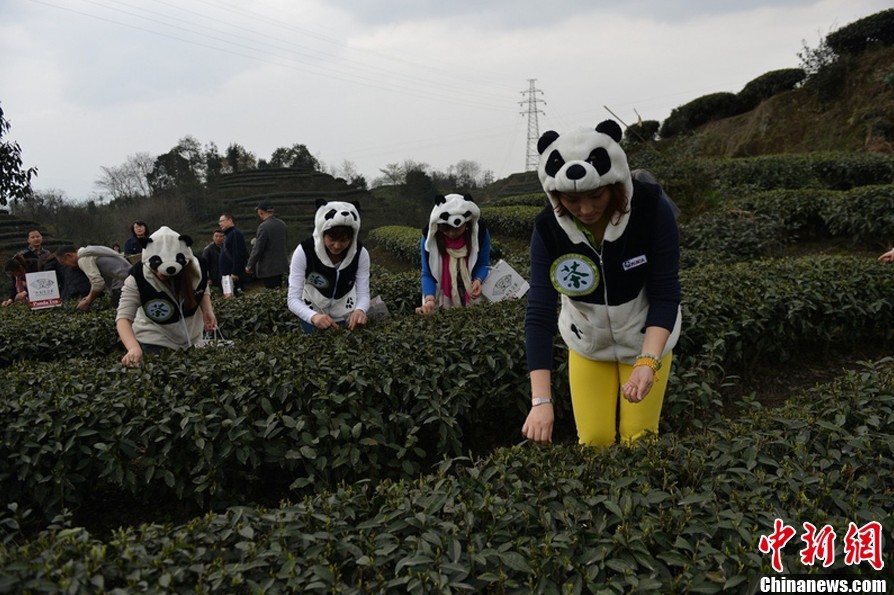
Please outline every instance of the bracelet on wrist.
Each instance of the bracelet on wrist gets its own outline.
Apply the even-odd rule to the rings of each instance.
[[[637,357],[633,367],[646,366],[650,368],[656,373],[661,367],[661,361],[657,356],[647,353],[640,353]]]
[[[552,403],[551,398],[547,397],[532,397],[532,408],[545,404]]]

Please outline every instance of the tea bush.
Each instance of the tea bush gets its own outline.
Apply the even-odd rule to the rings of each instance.
[[[894,492],[888,479],[894,472],[892,421],[894,417],[894,370],[890,359],[844,375],[838,382],[796,395],[787,406],[770,411],[757,406],[739,421],[720,423],[703,433],[680,436],[671,433],[624,447],[599,450],[568,445],[548,447],[527,444],[497,450],[487,458],[446,458],[435,473],[407,481],[351,484],[274,509],[238,507],[177,526],[151,525],[123,528],[104,541],[79,528],[51,528],[29,542],[0,544],[0,589],[49,592],[208,592],[212,591],[364,593],[369,592],[588,592],[617,593],[750,592],[759,576],[774,573],[758,550],[759,537],[771,534],[775,518],[800,531],[802,522],[831,526],[841,536],[849,523],[884,522],[882,540],[894,539],[889,508]],[[832,571],[880,579],[866,564],[847,566],[839,555],[830,569],[800,565],[796,538],[781,553],[785,571],[814,574]],[[886,569],[894,563],[892,549],[881,549]],[[9,514],[3,524],[16,525],[15,515]]]
[[[705,214],[690,223],[681,225],[680,236],[680,249],[690,249],[717,255],[716,262],[731,261],[742,261],[781,255],[783,247],[792,240],[782,221],[770,214],[760,212],[756,213],[737,209],[723,208]]]
[[[51,517],[65,507],[81,506],[93,491],[106,491],[146,500],[194,501],[202,505],[247,501],[290,489],[302,491],[330,488],[343,481],[378,480],[416,475],[444,453],[455,457],[470,450],[481,452],[515,438],[523,420],[528,389],[524,347],[524,300],[440,312],[435,316],[398,315],[371,328],[353,332],[303,335],[281,301],[281,292],[264,292],[224,302],[218,313],[237,346],[167,353],[148,359],[140,369],[123,370],[117,357],[67,349],[53,362],[11,366],[0,371],[0,381],[12,397],[0,402],[0,479],[4,486],[0,505],[16,502]],[[727,374],[748,375],[767,362],[786,363],[869,342],[886,342],[892,329],[894,274],[874,260],[840,257],[814,257],[693,269],[684,272],[684,330],[678,346],[661,428],[702,429],[714,421],[720,386]],[[568,411],[564,348],[556,342],[554,383],[561,419],[557,439],[574,439]],[[71,326],[87,322],[74,317]]]
[[[748,194],[732,200],[730,204],[736,208],[763,215],[779,221],[791,235],[797,234],[797,239],[819,239],[831,237],[849,238],[856,244],[865,245],[883,243],[883,238],[894,239],[894,184],[861,186],[845,191],[804,189],[798,190],[778,190]]]
[[[695,160],[693,164],[695,175],[704,175],[715,181],[719,189],[727,190],[733,195],[737,191],[749,191],[808,188],[839,190],[848,190],[856,187],[894,183],[894,156],[875,153],[818,152],[807,154],[766,155],[757,157]]]
[[[511,205],[513,206],[485,207],[481,210],[482,218],[486,220],[489,227],[493,233],[516,238],[526,239],[530,238],[533,228],[534,219],[543,208],[542,206]]]
[[[806,78],[806,72],[800,68],[788,68],[768,72],[748,82],[738,94],[740,106],[743,112],[752,110],[763,101],[783,92],[793,89]]]
[[[543,192],[536,193],[510,196],[501,198],[490,203],[487,207],[525,206],[534,206],[542,208],[548,204],[548,199]]]
[[[368,237],[370,244],[381,248],[406,263],[418,265],[420,257],[421,228],[416,228],[405,226],[388,225],[376,228],[370,231]]]

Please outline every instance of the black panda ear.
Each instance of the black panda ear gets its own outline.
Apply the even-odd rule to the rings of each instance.
[[[473,197],[469,194],[464,194],[463,196],[464,200],[468,201],[469,202],[474,202],[474,201]]]
[[[317,198],[314,203],[316,208],[319,208],[326,204],[327,204],[327,199]]]
[[[142,248],[146,248],[149,243],[153,242],[152,238],[147,236],[143,236],[138,238],[138,242],[141,246]]]
[[[352,204],[356,210],[358,215],[361,213],[361,209],[360,204],[358,201],[350,201],[349,204]]]
[[[183,242],[189,247],[191,247],[193,243],[191,236],[185,235],[180,235],[178,239],[182,242]]]
[[[543,154],[547,147],[551,144],[558,138],[559,138],[559,134],[555,131],[550,130],[542,134],[538,141],[537,148],[539,154]]]
[[[622,130],[619,124],[613,120],[605,120],[596,126],[596,131],[602,133],[606,134],[612,138],[616,142],[620,142],[623,134]]]
[[[440,205],[446,203],[446,197],[443,195],[439,194],[435,196],[435,205]]]

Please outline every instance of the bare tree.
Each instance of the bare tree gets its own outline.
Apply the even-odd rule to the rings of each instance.
[[[102,173],[101,177],[95,181],[94,185],[108,194],[112,200],[143,198],[150,196],[150,188],[147,176],[152,171],[155,161],[153,156],[145,152],[140,152],[128,157],[124,163],[118,166],[101,167]]]

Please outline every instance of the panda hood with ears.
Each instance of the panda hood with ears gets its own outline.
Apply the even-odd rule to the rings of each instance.
[[[141,258],[144,267],[163,275],[170,276],[178,275],[186,266],[193,267],[197,273],[196,278],[201,278],[200,266],[191,249],[192,239],[188,236],[182,235],[166,226],[162,226],[147,238],[140,238],[143,249]],[[147,275],[146,279],[154,279],[155,275]]]
[[[429,256],[429,263],[432,271],[441,271],[441,257],[438,251],[436,240],[438,225],[445,224],[456,228],[466,223],[471,233],[471,244],[468,251],[468,264],[469,270],[473,269],[477,261],[479,248],[478,241],[480,210],[469,195],[454,194],[438,195],[435,200],[435,205],[430,213],[429,222],[424,247]]]
[[[552,131],[545,132],[538,141],[538,149],[540,156],[538,171],[539,178],[553,208],[559,205],[558,192],[585,192],[616,183],[623,184],[629,202],[633,197],[633,185],[626,155],[620,145],[622,130],[614,120],[605,120],[594,128],[581,128],[562,134]],[[581,233],[570,216],[557,216],[557,220],[570,237],[577,238]],[[628,219],[628,213],[621,217],[618,225],[610,226],[605,239],[610,240],[622,233]]]
[[[318,208],[315,215],[313,236],[314,242],[314,249],[317,256],[323,263],[329,266],[340,269],[348,266],[353,260],[358,248],[358,238],[360,230],[360,218],[358,208],[353,203],[336,201],[328,202],[319,198],[315,203]],[[332,263],[325,246],[323,237],[325,232],[330,229],[339,226],[347,226],[354,230],[353,241],[343,254],[343,258],[337,266]]]

